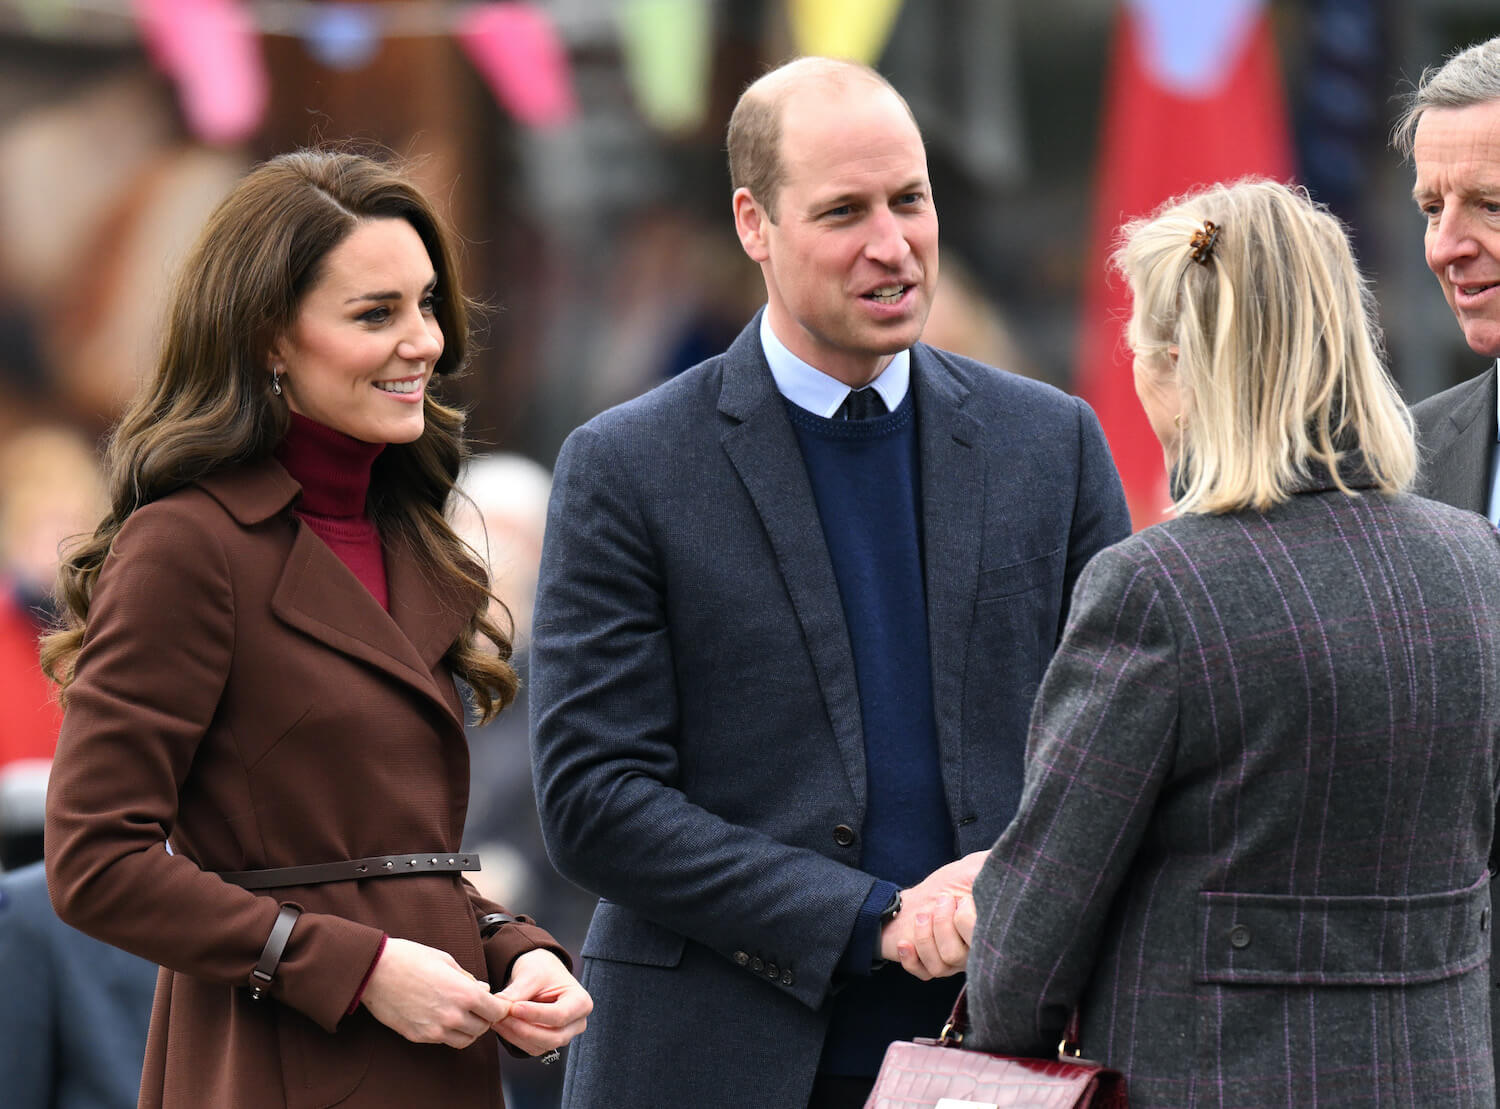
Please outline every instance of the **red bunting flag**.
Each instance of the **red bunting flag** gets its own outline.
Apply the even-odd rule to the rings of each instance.
[[[532,127],[542,128],[560,125],[575,117],[577,108],[566,49],[549,17],[532,3],[507,2],[477,5],[461,18],[457,33],[462,46],[500,104],[517,120]]]
[[[1274,43],[1264,0],[1124,0],[1119,13],[1106,85],[1089,265],[1086,274],[1076,391],[1097,411],[1121,475],[1136,529],[1160,521],[1169,501],[1161,451],[1134,394],[1131,356],[1123,335],[1131,308],[1124,278],[1108,273],[1107,260],[1122,222],[1150,213],[1162,202],[1197,185],[1255,174],[1286,181],[1293,173],[1293,158]]]

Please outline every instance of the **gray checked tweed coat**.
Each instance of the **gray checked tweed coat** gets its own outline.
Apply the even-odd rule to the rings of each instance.
[[[1146,530],[1095,557],[1080,578],[1063,641],[1046,675],[1032,719],[1022,808],[991,854],[973,889],[979,915],[968,967],[974,1047],[1042,1056],[1054,1051],[1069,1010],[1081,1003],[1083,1053],[1123,1070],[1135,1106],[1493,1106],[1495,1097],[1485,972],[1492,926],[1486,865],[1494,827],[1500,736],[1500,540],[1485,519],[1413,496],[1343,495],[1322,481],[1269,512],[1186,517]]]

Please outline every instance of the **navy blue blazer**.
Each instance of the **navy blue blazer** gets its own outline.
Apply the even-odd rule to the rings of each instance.
[[[135,1109],[157,974],[156,966],[77,931],[58,920],[49,901],[43,864],[37,863],[0,875],[0,1064],[0,1101],[10,1109]]]
[[[1493,453],[1497,442],[1497,370],[1494,364],[1485,372],[1426,399],[1411,408],[1420,443],[1422,464],[1413,492],[1488,517]],[[1490,1003],[1492,1011],[1500,1011],[1500,929],[1495,929],[1491,937]],[[1500,1020],[1492,1020],[1492,1053],[1500,1075]],[[1500,900],[1492,882],[1492,899]]]
[[[536,610],[531,697],[537,798],[550,854],[561,873],[602,897],[585,944],[583,980],[597,1003],[588,1031],[570,1047],[567,1106],[805,1105],[817,1067],[837,965],[875,878],[858,868],[866,786],[861,716],[848,630],[801,452],[752,322],[727,351],[573,432],[557,461]],[[1129,533],[1124,497],[1099,424],[1086,404],[1045,385],[919,344],[912,353],[923,512],[924,572],[941,773],[953,827],[953,857],[989,846],[1006,825],[1018,802],[1025,734],[1032,698],[1060,635],[1073,581],[1095,552]]]

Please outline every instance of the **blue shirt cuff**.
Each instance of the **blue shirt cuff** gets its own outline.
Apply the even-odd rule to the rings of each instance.
[[[847,948],[837,968],[841,973],[868,975],[876,964],[879,953],[880,917],[900,890],[900,886],[887,881],[877,880],[859,911]]]

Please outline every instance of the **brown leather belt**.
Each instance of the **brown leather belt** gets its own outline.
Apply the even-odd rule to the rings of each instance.
[[[452,872],[475,872],[481,869],[480,857],[474,853],[448,853],[444,852],[377,856],[331,863],[231,872],[219,872],[219,878],[248,890],[300,886],[385,877]]]

